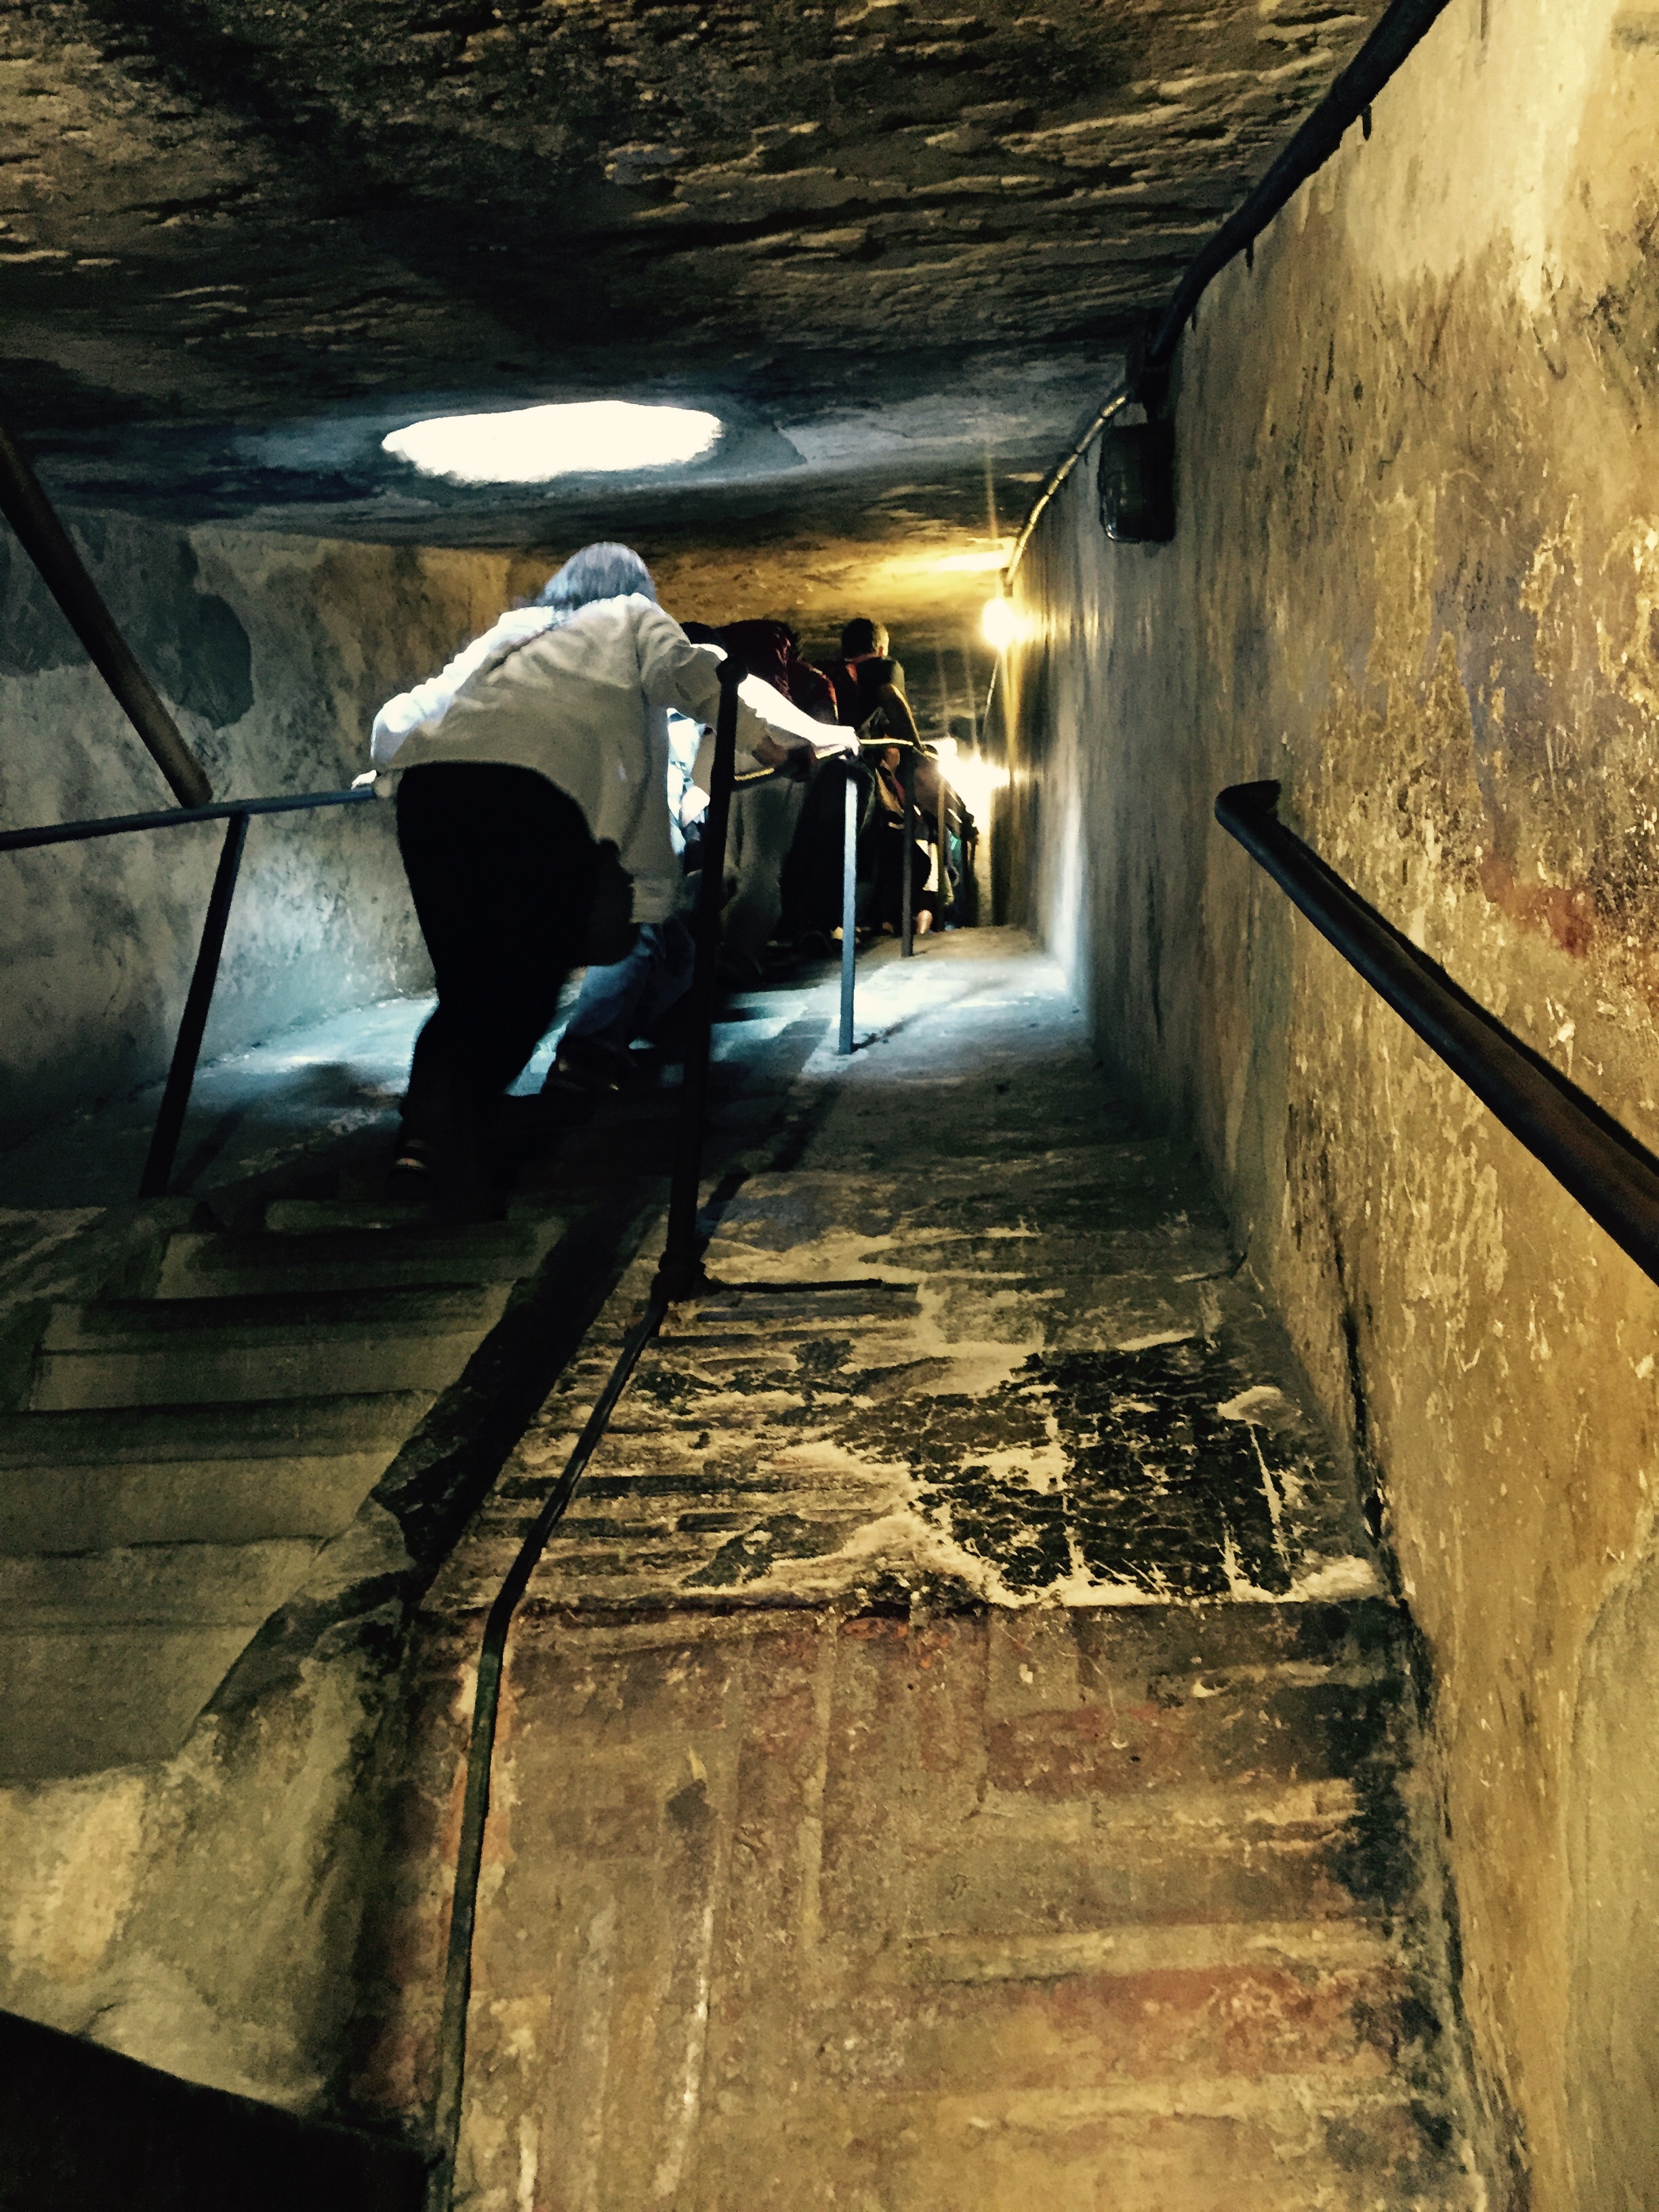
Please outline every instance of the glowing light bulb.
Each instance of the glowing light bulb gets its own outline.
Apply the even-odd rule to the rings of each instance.
[[[710,451],[722,429],[719,417],[702,410],[607,400],[553,404],[492,413],[427,418],[391,434],[381,441],[384,452],[410,463],[419,472],[463,484],[535,483],[568,474],[626,471],[688,463]]]
[[[1019,617],[1012,601],[1000,595],[987,602],[981,615],[981,632],[987,641],[999,653],[1006,651],[1020,636],[1022,626]]]

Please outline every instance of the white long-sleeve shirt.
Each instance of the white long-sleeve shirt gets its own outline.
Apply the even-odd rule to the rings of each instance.
[[[704,725],[714,722],[720,698],[719,649],[692,644],[669,615],[641,594],[592,602],[568,617],[540,606],[511,611],[433,678],[389,701],[374,718],[370,755],[376,767],[398,772],[436,762],[519,765],[541,774],[577,803],[595,840],[612,840],[633,882],[633,915],[639,922],[663,921],[676,909],[681,876],[669,836],[667,712],[672,707]],[[787,741],[824,732],[769,685],[745,678],[738,703],[738,769],[762,766],[750,750],[765,733]]]

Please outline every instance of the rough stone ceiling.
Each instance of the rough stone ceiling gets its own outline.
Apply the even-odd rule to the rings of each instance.
[[[431,543],[559,544],[597,530],[630,534],[674,563],[746,556],[763,570],[815,564],[832,594],[873,561],[907,574],[1006,526],[1111,380],[1115,349],[1310,109],[1381,12],[1381,0],[981,0],[948,15],[916,0],[651,6],[590,0],[11,0],[0,27],[0,406],[31,437],[46,480],[71,500],[318,532]],[[380,455],[380,437],[418,414],[600,395],[706,404],[732,427],[708,462],[637,480],[569,479],[548,494],[451,491]]]

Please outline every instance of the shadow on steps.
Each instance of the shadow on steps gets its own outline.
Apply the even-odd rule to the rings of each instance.
[[[191,2083],[75,2036],[0,2012],[0,2138],[5,2145],[0,2206],[18,2212],[86,2212],[88,2207],[119,2204],[126,2212],[418,2212],[425,2185],[425,2161],[410,2148],[343,2127],[304,2119],[248,2098]]]

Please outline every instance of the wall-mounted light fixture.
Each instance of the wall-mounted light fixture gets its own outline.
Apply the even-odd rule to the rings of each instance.
[[[1102,434],[1099,466],[1100,510],[1103,526],[1109,540],[1128,543],[1167,543],[1174,538],[1176,527],[1174,489],[1174,432],[1171,422],[1150,420],[1136,424],[1111,423]]]

